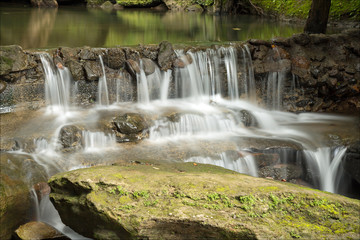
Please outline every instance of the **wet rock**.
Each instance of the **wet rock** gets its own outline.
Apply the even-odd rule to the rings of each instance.
[[[180,68],[184,68],[185,67],[193,62],[193,60],[189,54],[186,54],[185,57],[177,58],[175,59],[174,63],[174,67]]]
[[[311,34],[309,35],[311,40],[315,45],[322,44],[326,43],[330,41],[330,37],[324,34]]]
[[[176,55],[173,49],[172,44],[166,41],[164,41],[159,44],[159,46],[158,63],[161,68],[161,70],[165,71],[171,68],[175,59]]]
[[[290,44],[290,40],[289,38],[277,37],[273,39],[272,38],[272,43],[276,45],[280,45],[283,46],[288,47],[292,46]]]
[[[6,82],[5,82],[1,80],[0,81],[0,95],[4,90],[5,92],[5,90],[7,86]]]
[[[119,69],[123,67],[124,67],[125,61],[126,61],[125,54],[123,50],[119,48],[111,48],[107,50],[107,54],[104,59],[105,64],[109,67],[113,69]]]
[[[94,81],[98,80],[101,75],[102,75],[102,71],[100,63],[93,61],[86,61],[84,65],[85,74],[86,80],[90,81]]]
[[[58,6],[58,4],[56,0],[30,0],[32,6],[42,8],[57,8]]]
[[[244,125],[244,126],[248,127],[253,126],[257,126],[257,122],[256,119],[249,111],[245,110],[241,110],[240,113],[240,120]]]
[[[99,59],[99,55],[102,54],[102,51],[98,49],[94,49],[87,47],[83,48],[82,48],[79,53],[79,57],[84,60],[97,60]]]
[[[71,59],[64,64],[68,67],[72,75],[73,79],[77,81],[81,80],[85,80],[85,76],[84,69],[81,63],[72,59]]]
[[[112,125],[116,135],[118,143],[119,142],[126,142],[137,141],[142,139],[148,136],[148,128],[150,124],[149,120],[143,115],[142,114],[134,113],[128,113],[115,117],[112,121]]]
[[[48,196],[50,194],[51,190],[49,185],[45,182],[38,182],[40,183],[36,183],[33,187],[36,193],[38,201],[40,202],[43,197]]]
[[[356,142],[351,144],[348,148],[345,154],[344,161],[343,159],[344,164],[344,168],[346,172],[350,174],[350,176],[354,179],[359,183],[360,183],[360,141],[358,141]]]
[[[159,47],[158,45],[145,45],[147,46],[141,45],[140,47],[142,56],[146,58],[148,58],[154,61],[156,61],[157,57],[158,57],[158,53]]]
[[[15,232],[16,236],[14,236],[18,239],[25,240],[36,239],[40,240],[44,239],[53,240],[66,240],[70,239],[66,237],[54,228],[51,226],[45,223],[41,222],[37,222],[33,221],[35,222],[29,222],[25,224],[20,226]]]
[[[26,220],[27,214],[31,204],[29,192],[30,187],[37,182],[41,182],[46,181],[48,177],[44,168],[39,165],[27,155],[15,155],[7,153],[1,153],[0,156],[0,204],[0,239],[10,239],[10,236],[15,229]]]
[[[123,6],[117,3],[113,5],[114,10],[122,10],[125,8]]]
[[[262,168],[259,169],[259,176],[262,177],[267,178],[265,177],[270,177],[276,180],[280,180],[285,179],[288,181],[291,179],[295,179],[300,178],[303,174],[303,172],[301,166],[298,166],[290,164],[279,164],[271,166],[266,166]]]
[[[138,133],[144,131],[147,127],[146,121],[145,117],[141,114],[133,113],[128,113],[121,115],[113,119],[113,123],[116,128],[117,131],[124,134]]]
[[[82,145],[82,130],[80,127],[73,125],[69,125],[61,128],[59,135],[59,139],[60,143],[64,149],[69,150],[73,150],[80,149]]]
[[[306,58],[302,56],[296,56],[291,59],[291,65],[292,73],[300,77],[301,78],[305,79],[309,78],[310,65],[310,61]]]
[[[125,55],[127,60],[133,60],[137,62],[139,62],[139,61],[141,57],[141,56],[138,50],[131,48],[124,48]]]
[[[130,59],[126,60],[126,66],[128,70],[128,71],[134,79],[136,79],[136,75],[139,74],[140,74],[140,68],[139,63],[134,60]]]
[[[149,75],[155,72],[155,64],[152,60],[147,58],[143,58],[142,61],[144,71],[146,75]]]

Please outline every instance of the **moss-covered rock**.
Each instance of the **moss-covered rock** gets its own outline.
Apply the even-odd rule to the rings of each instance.
[[[162,1],[160,0],[116,0],[116,2],[120,5],[127,7],[149,7],[156,6],[162,3]]]
[[[286,239],[297,238],[311,239],[326,238],[346,239],[359,237],[359,221],[360,201],[341,196],[301,187],[291,184],[250,177],[214,166],[186,163],[187,164],[133,165],[96,167],[59,174],[52,177],[49,182],[52,189],[50,196],[64,223],[85,236],[100,239],[105,236],[120,237],[124,239],[136,239],[140,238],[155,239],[271,239],[280,238]]]

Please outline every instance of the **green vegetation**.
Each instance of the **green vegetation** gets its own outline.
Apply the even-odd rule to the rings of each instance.
[[[50,180],[50,184],[55,191],[50,194],[56,206],[62,212],[73,212],[69,219],[74,219],[74,206],[79,206],[89,218],[95,219],[98,214],[104,214],[134,234],[144,225],[158,219],[171,222],[175,219],[184,219],[189,222],[201,222],[205,224],[214,225],[235,233],[243,231],[250,232],[260,229],[258,238],[276,238],[289,239],[294,238],[311,239],[315,238],[325,239],[334,238],[338,239],[355,238],[360,233],[358,213],[360,209],[360,201],[291,184],[250,177],[221,168],[208,165],[186,163],[182,164],[157,165],[156,169],[148,165],[111,166],[82,169],[53,176]],[[72,185],[86,189],[91,193],[82,190],[83,194],[77,202],[71,192],[65,188],[73,189]],[[62,204],[65,202],[74,204],[70,205]],[[245,231],[242,223],[246,223]],[[62,189],[59,193],[55,189]]]
[[[296,17],[305,19],[308,15],[311,5],[312,0],[252,0],[253,3],[263,9],[265,12],[277,15],[282,15],[292,17]],[[360,20],[360,0],[331,0],[330,19],[333,20],[347,19],[356,20]]]

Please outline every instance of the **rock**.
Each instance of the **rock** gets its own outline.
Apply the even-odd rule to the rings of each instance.
[[[274,38],[271,40],[273,44],[278,45],[285,46],[283,47],[288,47],[292,46],[290,44],[290,40],[289,38],[277,37],[275,38]]]
[[[292,36],[292,40],[297,44],[302,45],[300,46],[304,46],[310,43],[310,39],[309,34],[303,33],[299,34],[295,34]]]
[[[20,226],[15,232],[17,237],[20,239],[25,240],[36,239],[43,240],[41,239],[56,240],[66,240],[70,239],[66,237],[54,228],[46,223],[33,221]]]
[[[359,183],[360,183],[360,141],[358,141],[350,145],[346,152],[343,162],[344,162],[344,168],[347,173],[349,173],[349,175]]]
[[[0,75],[3,75],[8,74],[11,72],[17,72],[28,69],[35,68],[37,64],[36,63],[31,57],[24,52],[20,46],[14,45],[10,45],[12,46],[1,46],[0,49]]]
[[[82,145],[82,129],[75,125],[69,125],[62,127],[60,131],[59,138],[60,143],[64,149],[69,150],[73,150],[80,149]]]
[[[181,68],[183,68],[192,63],[193,61],[192,57],[188,54],[186,54],[185,57],[183,56],[179,58],[176,58],[174,62],[174,67]]]
[[[50,186],[45,182],[38,182],[40,183],[36,183],[33,187],[34,191],[35,190],[37,197],[38,201],[40,202],[42,198],[49,195],[51,191]]]
[[[244,125],[244,126],[248,127],[252,126],[256,126],[257,124],[256,118],[248,111],[246,110],[241,110],[240,113],[240,120]]]
[[[191,5],[187,7],[186,6],[186,11],[193,12],[203,12],[204,10],[201,6],[197,4],[192,4],[194,5]]]
[[[270,177],[276,180],[280,180],[285,179],[288,181],[292,179],[296,179],[302,177],[303,173],[301,166],[298,166],[290,164],[278,164],[276,165],[270,166],[266,166],[262,168],[259,169],[259,176],[262,177],[267,178],[265,177]]]
[[[136,75],[139,74],[140,74],[140,68],[139,63],[134,60],[130,59],[129,59],[127,60],[126,61],[126,66],[129,72],[134,79],[136,79]]]
[[[121,115],[113,119],[113,123],[116,128],[117,131],[123,134],[127,134],[138,133],[144,131],[147,127],[146,122],[147,122],[144,116],[140,114],[134,113],[128,113]]]
[[[0,81],[0,95],[4,90],[5,92],[5,90],[7,86],[6,82],[5,82],[1,80]]]
[[[149,75],[155,72],[155,64],[152,60],[147,58],[143,58],[142,61],[144,71],[146,75]]]
[[[100,50],[87,47],[80,49],[79,55],[80,59],[87,60],[97,60],[99,59],[99,55],[103,53]]]
[[[119,48],[109,48],[107,51],[107,55],[105,55],[104,59],[104,63],[109,67],[113,69],[119,69],[124,67],[125,65],[126,57],[125,59],[125,54],[123,50]]]
[[[117,3],[113,5],[114,10],[122,10],[125,8],[123,6]]]
[[[132,1],[126,0],[117,0],[117,3],[122,6],[127,7],[153,7],[158,5],[162,3],[162,1],[160,0],[130,0]]]
[[[166,41],[164,41],[159,44],[159,46],[158,63],[161,68],[161,70],[165,71],[171,68],[175,59],[176,55],[173,49],[172,44]]]
[[[109,1],[104,2],[103,4],[101,4],[100,8],[108,10],[112,10],[114,7],[114,5]]]
[[[30,0],[32,6],[42,8],[57,8],[58,6],[58,4],[56,0]]]
[[[160,11],[165,11],[169,10],[165,3],[162,3],[157,6],[152,8],[153,10]]]
[[[99,77],[103,75],[100,63],[93,61],[86,61],[84,65],[85,74],[86,80],[91,81],[95,81],[99,79]]]
[[[44,168],[36,163],[29,155],[14,155],[4,152],[0,153],[0,204],[0,239],[9,239],[13,231],[26,220],[28,211],[31,205],[29,190],[31,186],[37,182],[42,182],[47,180],[48,176]]]
[[[65,65],[68,67],[72,75],[73,79],[77,81],[81,80],[85,80],[85,76],[84,69],[81,63],[75,60],[71,59],[68,61],[67,61]]]
[[[118,166],[106,166],[81,169],[55,175],[49,181],[52,191],[50,197],[65,224],[84,236],[103,240],[107,236],[112,238],[137,239],[264,239],[291,238],[290,232],[298,233],[300,237],[309,239],[320,238],[357,238],[358,233],[360,201],[338,195],[296,186],[292,184],[247,176],[215,166],[189,163],[147,165],[137,163]],[[336,226],[328,223],[329,219],[336,219]],[[316,228],[309,227],[316,221]],[[311,218],[307,217],[311,210]],[[347,229],[344,232],[337,229]],[[324,229],[318,232],[318,228]],[[347,213],[344,217],[343,212]]]
[[[271,42],[263,40],[257,39],[251,39],[247,41],[252,45],[256,46],[260,46],[262,45],[267,47],[271,47]]]

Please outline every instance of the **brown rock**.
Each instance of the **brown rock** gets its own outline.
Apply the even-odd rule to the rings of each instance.
[[[25,224],[20,226],[15,232],[18,238],[22,239],[23,240],[37,239],[41,240],[42,239],[61,240],[65,240],[69,239],[62,234],[51,226],[45,223],[41,222],[29,222]]]

